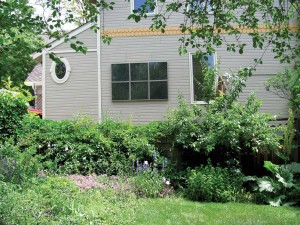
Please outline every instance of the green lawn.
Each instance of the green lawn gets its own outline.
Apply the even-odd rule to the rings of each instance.
[[[265,205],[229,203],[224,204],[220,203],[202,203],[189,201],[180,197],[172,197],[152,199],[148,199],[138,198],[133,192],[128,189],[128,184],[124,184],[120,183],[116,186],[115,180],[109,180],[109,178],[102,179],[103,184],[108,181],[104,186],[93,189],[80,189],[69,179],[61,177],[47,177],[35,179],[27,185],[22,187],[3,182],[0,182],[0,225],[13,224],[46,224],[79,224],[121,225],[125,224],[132,225],[148,225],[205,224],[211,225],[218,224],[251,224],[255,225],[264,224],[270,224],[272,225],[283,224],[293,225],[300,224],[300,208],[290,207],[279,207],[277,208]]]
[[[158,224],[156,225],[167,224],[173,225],[180,224],[182,225],[187,224],[207,224],[211,225],[216,224],[251,224],[255,225],[262,224],[270,224],[274,225],[285,224],[292,225],[300,224],[300,208],[295,208],[279,207],[277,208],[265,205],[244,204],[234,203],[201,203],[189,201],[181,198],[168,198],[164,199],[139,199],[135,215],[136,215],[136,224],[151,225]]]

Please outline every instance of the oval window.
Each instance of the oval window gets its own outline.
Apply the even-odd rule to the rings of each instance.
[[[59,63],[53,62],[50,70],[51,74],[53,80],[58,83],[62,83],[66,82],[69,77],[71,69],[70,70],[70,66],[68,60],[64,58],[60,58],[60,62]]]
[[[56,64],[55,69],[55,73],[57,77],[57,78],[62,79],[63,79],[66,74],[66,68],[65,63],[61,61],[60,63]]]

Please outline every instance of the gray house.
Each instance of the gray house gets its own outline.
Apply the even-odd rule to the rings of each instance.
[[[179,56],[178,51],[179,44],[178,39],[182,36],[177,26],[183,19],[181,14],[175,14],[170,19],[165,33],[155,32],[149,30],[151,19],[136,23],[126,19],[134,7],[134,0],[128,1],[118,0],[113,10],[102,14],[98,24],[105,28],[96,33],[90,29],[91,24],[84,25],[76,29],[69,34],[84,42],[88,48],[87,54],[77,53],[66,43],[62,40],[52,41],[52,47],[42,52],[43,118],[56,120],[65,119],[70,119],[79,113],[89,116],[98,121],[104,118],[113,116],[125,120],[130,120],[134,123],[143,123],[154,120],[162,120],[165,113],[168,109],[177,106],[178,101],[177,97],[180,93],[192,104],[205,104],[201,96],[201,89],[197,88],[195,82],[197,71],[201,70],[199,64],[194,58],[195,49],[190,49],[190,53]],[[271,50],[265,53],[263,58],[264,64],[259,66],[253,76],[248,80],[247,87],[241,95],[239,100],[243,101],[253,90],[264,103],[261,111],[279,115],[283,118],[287,118],[287,101],[265,90],[264,83],[268,78],[285,67],[274,59],[274,55]],[[209,56],[210,67],[220,61],[219,70],[220,74],[243,67],[249,66],[257,55],[263,53],[259,50],[251,48],[252,43],[248,35],[241,35],[245,42],[250,42],[243,55],[227,52],[225,47],[218,48],[215,55]],[[49,58],[49,52],[53,52],[63,59],[61,63],[57,64]],[[111,45],[103,44],[100,39],[103,34],[113,37]],[[263,25],[260,32],[265,32]]]

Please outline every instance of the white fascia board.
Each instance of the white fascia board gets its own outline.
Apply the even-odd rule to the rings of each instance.
[[[24,84],[27,86],[33,86],[31,85],[40,86],[44,83],[40,82],[26,82],[25,80]]]

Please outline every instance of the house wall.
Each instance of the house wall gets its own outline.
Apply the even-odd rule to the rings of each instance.
[[[54,120],[71,118],[77,113],[81,112],[98,120],[98,103],[101,102],[102,118],[112,117],[124,120],[130,120],[134,123],[143,123],[153,120],[162,120],[165,113],[171,108],[176,107],[178,94],[182,94],[189,102],[191,98],[189,53],[181,56],[178,54],[179,40],[180,36],[173,34],[150,36],[144,33],[137,33],[134,29],[143,28],[147,29],[150,25],[151,19],[137,23],[127,20],[130,10],[130,2],[121,0],[116,3],[113,11],[105,12],[101,15],[102,33],[111,30],[117,31],[126,29],[127,34],[114,37],[110,45],[101,43],[100,55],[101,61],[101,100],[98,99],[98,89],[97,52],[93,51],[97,48],[97,40],[95,31],[87,30],[77,36],[79,40],[84,42],[90,50],[86,55],[79,53],[72,53],[68,43],[64,43],[52,49],[57,52],[59,56],[66,57],[69,61],[72,70],[70,77],[66,83],[58,84],[53,81],[49,72],[52,61],[46,56],[45,91],[45,117]],[[151,62],[168,62],[168,100],[126,101],[112,101],[111,64],[126,63]],[[257,92],[257,97],[264,102],[261,111],[276,114],[281,113],[281,117],[287,117],[287,101],[281,99],[274,94],[266,91],[263,84],[268,78],[284,68],[284,66],[276,61],[272,52],[268,50],[264,54],[263,58],[264,64],[257,67],[257,71],[247,82],[247,86],[240,96],[240,101],[245,102],[246,97],[253,91]],[[241,39],[248,44],[243,55],[227,52],[225,47],[216,48],[217,59],[220,63],[219,70],[221,74],[233,70],[253,64],[253,58],[258,58],[263,54],[262,50],[253,49],[251,40],[246,35],[242,35]],[[170,26],[176,26],[184,19],[178,14],[173,14],[168,24]],[[196,50],[190,49],[191,54]]]
[[[97,49],[97,44],[96,33],[89,29],[78,35],[78,40],[84,41],[87,45],[89,49],[86,55],[79,53],[72,52],[72,50],[69,45],[64,43],[52,49],[51,51],[58,52],[57,56],[66,58],[69,62],[71,70],[69,78],[65,83],[59,84],[53,81],[50,72],[51,65],[53,61],[50,59],[48,54],[46,55],[45,78],[44,84],[45,86],[45,106],[44,114],[45,118],[56,120],[73,118],[77,114],[87,115],[96,120],[98,120],[98,75],[97,52],[92,49]]]
[[[189,58],[188,54],[181,56],[178,53],[178,48],[181,43],[177,40],[182,36],[169,34],[161,36],[156,35],[150,36],[143,32],[138,28],[146,28],[150,26],[151,22],[151,17],[138,23],[127,19],[130,12],[130,2],[124,1],[117,1],[113,11],[103,13],[101,19],[105,29],[101,32],[107,32],[114,35],[113,39],[110,45],[101,45],[101,67],[102,89],[102,112],[106,115],[112,115],[124,120],[130,119],[133,123],[143,123],[152,120],[162,120],[164,114],[168,109],[176,106],[178,101],[177,97],[180,92],[186,99],[190,101],[191,97]],[[126,63],[148,62],[151,61],[162,61],[168,63],[168,93],[169,99],[166,101],[112,101],[111,94],[111,64]],[[240,96],[240,101],[245,102],[246,98],[251,92],[255,91],[258,98],[264,102],[261,111],[276,114],[280,114],[281,117],[287,117],[287,101],[278,97],[274,94],[265,90],[264,83],[268,78],[284,68],[285,65],[281,64],[274,59],[274,55],[269,48],[267,52],[252,48],[252,40],[245,35],[241,35],[240,41],[248,44],[243,54],[227,52],[226,47],[221,47],[216,49],[217,60],[220,62],[219,69],[220,73],[230,72],[231,70],[236,71],[240,68],[250,66],[254,63],[253,59],[258,58],[263,55],[263,65],[259,65],[253,76],[247,82],[247,86]],[[178,14],[173,14],[168,22],[168,26],[178,26],[183,20],[182,15]],[[230,42],[236,42],[228,36],[225,38]],[[191,54],[196,50],[190,49]]]
[[[143,123],[152,120],[161,120],[164,114],[168,109],[176,106],[178,101],[177,96],[181,93],[187,100],[191,100],[190,91],[190,79],[189,58],[188,54],[181,56],[177,53],[178,45],[178,36],[166,36],[162,37],[137,37],[115,38],[109,46],[102,44],[101,51],[101,66],[102,88],[102,108],[104,113],[110,115],[115,115],[123,120],[131,119],[133,123]],[[168,93],[169,99],[166,101],[154,101],[149,100],[141,101],[112,101],[111,94],[111,64],[124,63],[147,62],[151,61],[162,61],[168,63]],[[240,101],[245,102],[247,96],[252,92],[256,92],[258,98],[264,102],[261,111],[276,114],[281,113],[283,118],[287,116],[287,102],[274,94],[265,90],[264,83],[267,79],[278,71],[283,69],[284,65],[277,63],[273,60],[274,55],[269,52],[263,56],[264,64],[258,67],[256,72],[248,81],[246,87],[240,96]],[[228,53],[225,48],[218,48],[216,52],[218,61],[220,61],[219,70],[221,74],[232,70],[236,71],[241,67],[247,67],[252,63],[252,59],[262,52],[250,48],[243,56],[235,53]]]

